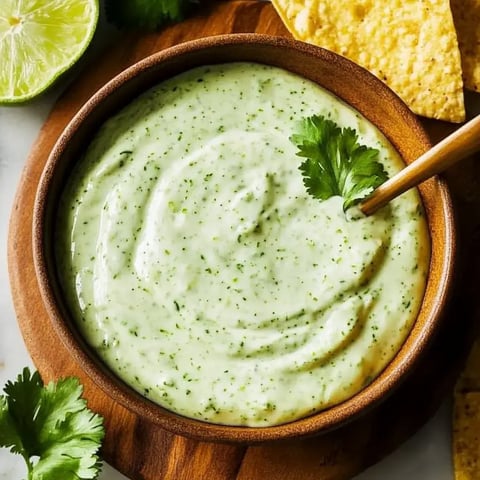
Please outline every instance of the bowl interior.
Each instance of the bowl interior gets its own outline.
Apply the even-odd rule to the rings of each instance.
[[[154,404],[127,386],[106,368],[87,345],[77,330],[64,303],[56,271],[52,241],[58,199],[72,166],[101,124],[139,94],[165,79],[197,66],[236,61],[256,62],[280,67],[315,81],[355,108],[379,128],[397,149],[407,164],[431,147],[428,137],[416,118],[396,95],[381,82],[360,67],[328,51],[299,42],[253,34],[212,37],[180,45],[151,56],[130,68],[111,81],[89,100],[64,131],[51,153],[38,188],[34,214],[33,246],[36,272],[46,308],[57,332],[86,373],[110,396],[139,415],[172,432],[207,441],[223,441],[251,443],[316,434],[342,425],[386,397],[418,362],[425,350],[442,316],[452,282],[455,248],[454,221],[449,193],[444,183],[439,178],[432,178],[420,186],[420,192],[425,208],[431,239],[431,259],[429,277],[421,311],[404,345],[391,363],[370,385],[349,400],[309,417],[283,425],[263,428],[237,427],[211,424],[183,417]]]

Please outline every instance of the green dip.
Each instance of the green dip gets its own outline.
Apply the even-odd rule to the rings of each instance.
[[[402,345],[418,313],[423,296],[429,263],[429,238],[418,193],[411,190],[371,217],[348,221],[338,196],[322,202],[307,195],[298,166],[301,162],[289,138],[302,117],[319,114],[358,131],[360,142],[380,150],[380,159],[390,175],[402,168],[402,161],[380,132],[358,113],[315,84],[278,68],[255,64],[235,63],[194,69],[158,85],[128,105],[101,128],[71,176],[61,201],[57,230],[57,263],[67,300],[78,326],[93,349],[120,378],[151,400],[182,415],[211,422],[236,425],[269,426],[298,419],[351,397],[381,372]]]

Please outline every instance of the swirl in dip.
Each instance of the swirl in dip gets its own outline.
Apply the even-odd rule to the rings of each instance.
[[[137,391],[166,408],[186,416],[221,424],[266,426],[289,422],[350,398],[378,375],[401,347],[417,315],[423,297],[429,262],[429,237],[418,192],[411,190],[371,217],[350,221],[342,210],[342,199],[337,196],[322,202],[309,196],[303,184],[296,149],[289,140],[302,117],[319,114],[358,131],[360,143],[379,149],[379,157],[390,175],[402,168],[402,161],[383,135],[361,115],[312,82],[277,68],[256,64],[236,63],[194,69],[164,82],[141,96],[104,124],[74,170],[61,199],[57,229],[57,262],[67,301],[82,334],[108,366]]]

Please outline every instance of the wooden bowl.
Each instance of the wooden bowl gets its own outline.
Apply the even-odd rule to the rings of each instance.
[[[406,163],[410,163],[431,147],[428,137],[416,117],[390,89],[364,69],[333,53],[304,43],[256,34],[242,34],[211,37],[178,45],[147,58],[124,71],[97,92],[83,107],[68,125],[51,152],[38,188],[34,213],[33,244],[35,267],[42,297],[54,327],[78,364],[109,396],[142,417],[169,431],[201,440],[253,443],[314,435],[339,427],[375,406],[401,384],[418,363],[440,324],[452,288],[455,263],[455,228],[450,196],[445,184],[440,178],[432,178],[420,186],[420,192],[425,208],[431,239],[431,259],[428,282],[420,313],[406,341],[396,356],[375,380],[349,400],[308,417],[282,425],[264,428],[217,425],[180,416],[149,401],[122,382],[101,362],[79,334],[64,302],[55,267],[52,241],[56,208],[62,188],[74,162],[101,124],[142,92],[165,79],[196,66],[235,61],[250,61],[281,67],[318,83],[355,108],[380,129],[397,149]]]

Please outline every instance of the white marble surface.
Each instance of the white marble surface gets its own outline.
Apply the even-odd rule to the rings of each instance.
[[[24,366],[33,366],[24,344],[17,324],[10,294],[6,259],[8,222],[16,188],[30,148],[39,132],[41,126],[60,91],[65,85],[61,83],[47,95],[27,105],[18,107],[0,107],[0,389],[8,379],[14,379]],[[357,477],[356,480],[442,480],[453,480],[450,447],[450,407],[448,398],[438,413],[413,437],[392,454]],[[5,480],[21,479],[25,476],[24,466],[20,457],[12,455],[4,449],[0,449],[0,479]],[[95,41],[95,49],[100,48],[112,36],[102,23]],[[106,464],[100,478],[104,480],[118,480],[126,478]]]

